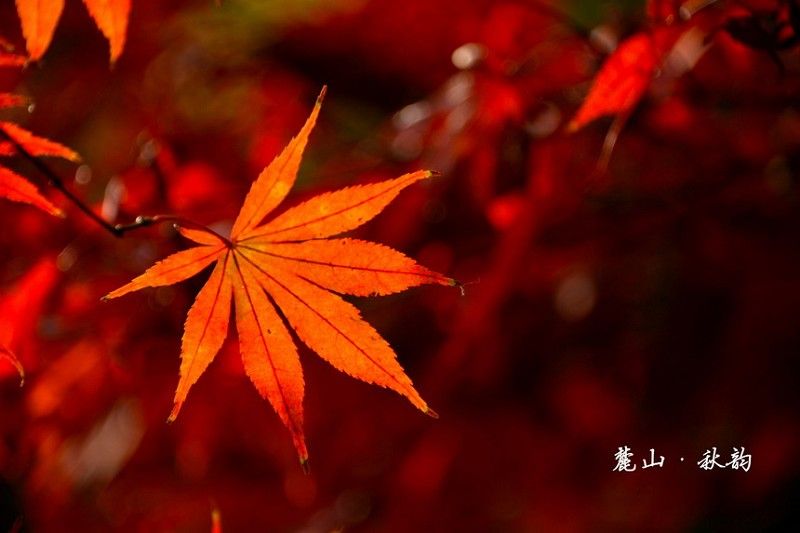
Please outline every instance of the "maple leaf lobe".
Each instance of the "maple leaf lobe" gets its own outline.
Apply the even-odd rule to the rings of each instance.
[[[113,65],[122,53],[125,44],[128,20],[131,4],[131,0],[83,0],[88,11],[97,26],[109,42],[110,63]]]
[[[37,61],[44,55],[51,43],[55,30],[63,11],[64,5],[64,0],[15,0],[17,11],[30,60]],[[125,44],[128,20],[132,0],[82,0],[95,23],[109,43],[110,51],[110,61],[113,65],[122,52]],[[0,66],[4,65],[0,57]]]
[[[36,61],[43,56],[50,44],[57,24],[64,7],[64,0],[16,0],[17,13],[20,19],[22,30],[26,43],[26,48],[31,60]]]
[[[37,207],[45,212],[63,219],[65,215],[62,210],[54,205],[46,198],[42,195],[34,185],[21,176],[10,170],[4,167],[0,166],[0,196],[16,202],[28,204]]]

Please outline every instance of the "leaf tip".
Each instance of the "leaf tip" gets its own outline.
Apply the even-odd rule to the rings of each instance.
[[[322,103],[326,95],[327,91],[327,85],[323,85],[315,103],[316,106],[321,106]]]
[[[440,419],[439,414],[429,407],[428,406],[424,412],[424,413],[434,419]]]
[[[303,456],[300,456],[299,459],[300,465],[302,470],[305,475],[309,475],[310,473],[310,469],[309,460],[307,455]]]
[[[443,286],[451,287],[455,287],[459,289],[463,293],[464,284],[458,280],[453,278],[448,277],[437,273],[433,273],[436,275],[436,279],[433,282]]]
[[[124,40],[122,43],[116,42],[111,42],[109,50],[109,68],[112,72],[118,63],[118,61],[123,52],[124,48]]]
[[[180,411],[182,406],[182,402],[176,402],[174,405],[172,410],[169,415],[167,419],[167,423],[170,424],[174,423]]]
[[[574,133],[578,131],[582,126],[580,122],[575,119],[572,119],[568,124],[566,129],[567,133]]]

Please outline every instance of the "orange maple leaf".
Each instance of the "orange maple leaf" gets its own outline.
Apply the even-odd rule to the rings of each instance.
[[[0,128],[20,146],[32,156],[44,156],[59,157],[74,162],[80,162],[80,156],[73,150],[61,144],[42,137],[37,136],[31,132],[13,123],[0,121]],[[0,156],[14,155],[17,152],[12,142],[0,140]]]
[[[17,10],[30,59],[35,61],[41,58],[48,49],[64,6],[64,0],[16,0]],[[117,60],[124,47],[126,36],[128,17],[130,10],[130,0],[83,0],[88,11],[98,27],[109,42],[110,46],[110,60],[112,64]]]
[[[200,245],[169,256],[126,285],[105,296],[108,300],[142,288],[169,285],[187,278],[216,263],[212,273],[189,310],[182,341],[180,377],[169,421],[175,420],[188,393],[219,351],[227,333],[232,300],[244,369],[261,395],[270,402],[289,431],[303,465],[308,457],[303,430],[303,408],[304,382],[297,349],[283,319],[291,326],[301,341],[340,371],[367,382],[387,387],[402,395],[423,412],[435,416],[405,374],[389,344],[361,317],[358,310],[333,292],[355,295],[387,294],[425,283],[455,285],[455,281],[421,266],[403,254],[380,244],[350,238],[326,239],[364,224],[383,210],[404,188],[433,174],[424,170],[375,184],[354,186],[317,196],[260,225],[262,219],[281,203],[294,184],[308,136],[316,121],[324,93],[324,88],[304,126],[283,151],[264,169],[253,184],[232,227],[230,239],[208,231],[180,228],[182,235]]]
[[[46,212],[59,217],[63,216],[63,212],[42,195],[33,184],[12,170],[0,165],[0,197],[4,197],[13,201],[30,204],[41,209]],[[5,137],[10,138],[32,156],[47,156],[60,157],[75,162],[80,161],[80,157],[72,150],[56,142],[35,135],[27,130],[9,122],[0,122],[0,138]],[[0,140],[0,156],[7,156],[16,154],[16,149],[12,142]]]
[[[34,185],[21,176],[10,170],[4,167],[0,166],[0,196],[16,202],[25,203],[36,207],[54,216],[63,217],[64,215],[63,211],[55,206],[46,198],[40,193]]]
[[[58,143],[35,135],[27,130],[9,122],[0,122],[0,156],[9,156],[17,153],[15,143],[32,156],[49,156],[60,157],[75,162],[79,161],[80,157],[72,150]],[[40,194],[36,187],[24,178],[6,167],[0,165],[0,196],[11,200],[36,206],[46,212],[56,216],[63,216],[63,212],[52,204],[49,200]],[[28,104],[28,99],[23,96],[6,93],[0,93],[0,109]],[[24,64],[25,58],[0,50],[0,66],[19,66]],[[6,47],[5,41],[0,41],[0,45]]]

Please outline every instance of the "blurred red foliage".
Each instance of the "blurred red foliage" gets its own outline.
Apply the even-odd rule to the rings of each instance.
[[[278,418],[246,382],[235,339],[229,339],[174,425],[165,424],[177,378],[180,337],[186,312],[205,278],[142,292],[121,305],[103,305],[98,298],[184,245],[170,227],[142,229],[117,240],[58,197],[66,221],[0,199],[0,341],[9,342],[27,370],[23,389],[11,365],[0,364],[0,530],[33,531],[211,531],[214,508],[225,531],[401,531],[794,530],[800,485],[800,400],[797,358],[800,351],[800,106],[800,7],[796,0],[638,1],[612,2],[350,0],[292,3],[252,0],[157,2],[133,1],[125,51],[110,70],[107,45],[78,2],[67,2],[50,48],[37,65],[0,71],[0,92],[29,96],[35,108],[2,110],[3,118],[77,150],[85,163],[48,162],[76,194],[113,223],[128,223],[140,214],[175,213],[227,232],[252,179],[300,127],[320,86],[329,84],[329,97],[290,201],[297,203],[323,190],[388,178],[419,167],[439,170],[444,176],[408,191],[356,235],[396,247],[426,266],[465,281],[465,294],[439,286],[354,303],[395,349],[408,374],[441,418],[431,421],[392,394],[346,379],[301,349],[307,382],[306,431],[311,448],[311,475],[304,476]],[[603,66],[625,40],[663,32],[676,36],[618,128],[613,117],[599,118],[573,134],[567,131]],[[714,445],[724,454],[743,445],[753,458],[751,471],[700,470],[695,463]],[[0,36],[25,49],[13,1],[0,3]],[[634,473],[613,472],[614,452],[629,445],[639,466]],[[650,448],[667,459],[664,468],[641,469]],[[17,157],[4,162],[34,180],[37,171]]]

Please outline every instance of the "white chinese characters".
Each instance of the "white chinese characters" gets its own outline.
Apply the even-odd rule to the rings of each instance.
[[[717,451],[717,446],[706,450],[697,464],[700,469],[704,470],[725,469],[749,471],[752,463],[752,455],[745,452],[745,446],[738,448],[734,446],[729,461],[723,464],[721,456]],[[615,464],[611,471],[624,472],[635,472],[638,466],[634,459],[634,454],[629,446],[620,446],[614,456]],[[642,470],[655,467],[663,468],[665,463],[665,456],[656,456],[655,449],[650,448],[649,458],[644,459],[641,464]],[[685,461],[682,456],[679,461]]]
[[[752,460],[751,454],[745,454],[745,447],[738,448],[734,447],[731,456],[731,460],[727,463],[721,464],[716,460],[720,458],[716,450],[716,446],[711,449],[705,451],[702,459],[697,463],[700,468],[706,470],[711,470],[715,468],[729,468],[735,470],[740,470],[749,471]]]

